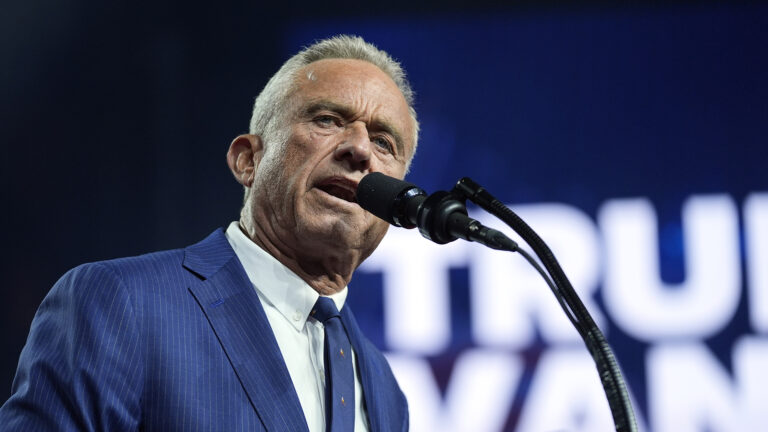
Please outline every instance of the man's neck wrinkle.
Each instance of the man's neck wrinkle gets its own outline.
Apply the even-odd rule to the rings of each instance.
[[[244,223],[241,219],[239,226],[242,232],[254,243],[292,271],[321,295],[329,295],[341,291],[348,283],[352,273],[345,278],[342,274],[328,270],[333,266],[327,266],[321,261],[315,261],[299,260],[295,255],[290,253],[290,248],[279,242],[280,237],[275,235],[269,236],[260,225]],[[273,242],[272,239],[279,239]]]

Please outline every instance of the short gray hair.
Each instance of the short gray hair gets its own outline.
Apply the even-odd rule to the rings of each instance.
[[[255,101],[250,124],[250,134],[266,137],[274,137],[280,121],[284,117],[287,99],[294,87],[299,70],[310,63],[325,59],[353,59],[366,61],[378,67],[392,79],[403,95],[409,107],[409,112],[414,123],[413,150],[412,157],[415,152],[418,141],[419,125],[414,107],[414,93],[400,64],[387,53],[357,36],[340,35],[318,41],[302,50],[285,62],[275,75],[273,75]]]

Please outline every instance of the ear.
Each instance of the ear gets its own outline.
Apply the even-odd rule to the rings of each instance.
[[[227,155],[227,163],[234,176],[238,182],[247,187],[251,187],[254,181],[255,169],[263,154],[263,143],[260,137],[256,135],[244,134],[235,138],[230,145]]]

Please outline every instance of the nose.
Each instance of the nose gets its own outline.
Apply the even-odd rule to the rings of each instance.
[[[349,163],[349,168],[353,170],[365,171],[370,168],[371,150],[371,144],[366,125],[362,122],[359,121],[348,124],[343,136],[343,140],[337,147],[334,152],[334,156],[336,160]]]

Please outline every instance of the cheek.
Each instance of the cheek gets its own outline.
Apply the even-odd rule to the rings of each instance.
[[[375,171],[379,171],[384,174],[398,179],[402,179],[405,177],[406,169],[406,162],[400,160],[390,159],[380,163],[378,167],[376,167]]]
[[[313,156],[296,148],[285,154],[278,169],[271,173],[271,181],[274,186],[270,192],[272,202],[278,207],[283,207],[284,211],[306,213],[306,206],[307,194],[311,191],[313,182],[313,174],[318,165],[317,161],[312,159]]]
[[[372,215],[368,215],[376,220],[368,221],[368,228],[366,229],[361,237],[361,244],[370,249],[370,253],[378,246],[386,234],[389,227],[388,223]]]
[[[369,228],[370,232],[377,236],[383,236],[387,231],[389,227],[389,223],[365,211],[365,217],[369,219],[367,221]]]
[[[276,210],[283,208],[290,201],[289,197],[293,195],[291,190],[293,181],[290,177],[292,171],[289,167],[290,161],[284,152],[267,152],[257,167],[256,176],[257,187],[262,190],[258,193],[264,198],[256,205],[265,206]]]
[[[310,131],[307,135],[305,140],[299,145],[306,159],[318,158],[322,158],[335,147],[339,143],[341,138],[339,133],[332,133],[324,131],[318,132],[314,132]]]

